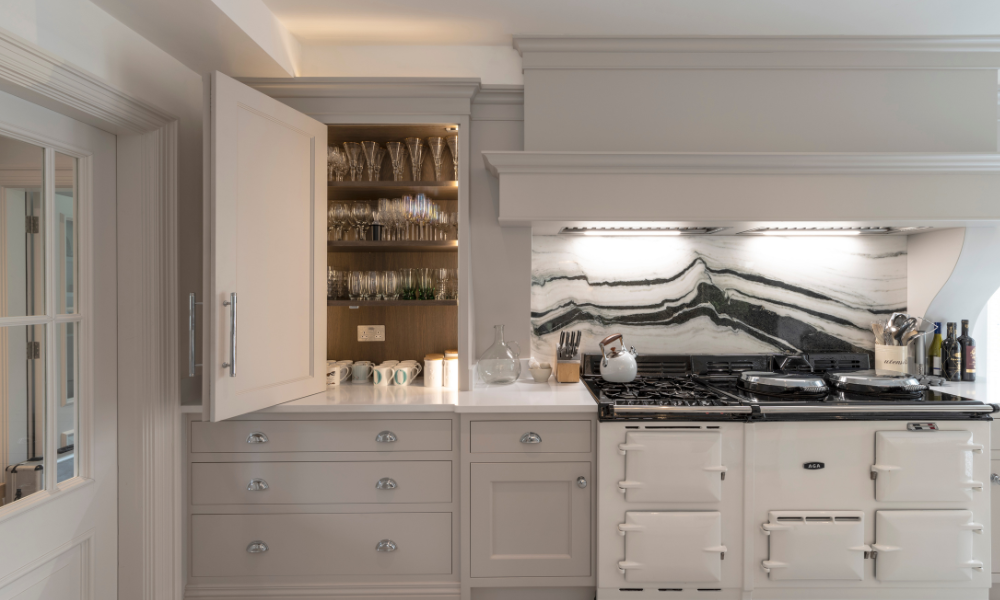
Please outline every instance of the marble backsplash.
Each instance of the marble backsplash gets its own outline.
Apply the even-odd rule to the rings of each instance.
[[[582,352],[596,353],[599,340],[611,333],[622,333],[628,345],[634,345],[640,353],[743,353],[813,351],[873,351],[874,343],[869,322],[894,311],[905,310],[907,287],[906,240],[905,236],[805,237],[746,236],[629,238],[617,237],[534,236],[532,241],[531,354],[543,362],[551,360],[561,330],[583,330]]]

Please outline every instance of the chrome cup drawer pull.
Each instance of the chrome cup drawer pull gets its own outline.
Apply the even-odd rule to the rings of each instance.
[[[263,553],[268,551],[268,547],[266,543],[262,541],[258,540],[252,542],[247,546],[246,551],[252,554],[259,553]]]
[[[248,436],[245,443],[252,444],[259,444],[266,443],[269,441],[267,437],[264,433],[260,432],[251,432]]]
[[[389,539],[383,539],[377,543],[376,548],[376,552],[392,552],[396,550],[397,546],[395,542]]]
[[[269,486],[265,480],[258,478],[253,478],[249,483],[246,490],[252,492],[268,490]]]
[[[540,435],[534,432],[527,432],[521,437],[520,442],[523,444],[538,444],[542,442],[542,439]]]
[[[383,490],[389,490],[397,488],[397,483],[392,479],[387,477],[385,478],[381,478],[376,484],[376,489]]]
[[[381,432],[377,434],[376,438],[376,442],[381,443],[391,443],[397,441],[397,436],[392,432],[387,430]]]

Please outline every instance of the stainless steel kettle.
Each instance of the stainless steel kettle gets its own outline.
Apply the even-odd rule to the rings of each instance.
[[[605,381],[621,383],[631,382],[637,377],[636,349],[632,346],[626,351],[622,334],[612,334],[603,339],[599,344],[602,354],[600,369],[601,375]],[[616,341],[620,342],[620,349],[611,345]]]

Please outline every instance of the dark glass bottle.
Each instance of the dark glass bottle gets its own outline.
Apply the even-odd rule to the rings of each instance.
[[[959,344],[956,338],[956,323],[950,321],[947,325],[947,336],[942,346],[942,356],[944,363],[944,377],[949,381],[961,381],[961,352]]]
[[[976,346],[975,341],[969,334],[969,320],[961,320],[961,327],[962,335],[957,339],[960,350],[960,373],[962,381],[976,381]]]

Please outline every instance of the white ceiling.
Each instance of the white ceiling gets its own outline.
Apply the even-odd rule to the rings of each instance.
[[[509,45],[513,35],[948,35],[1000,33],[1000,0],[263,0],[278,19],[303,45],[389,45]]]

